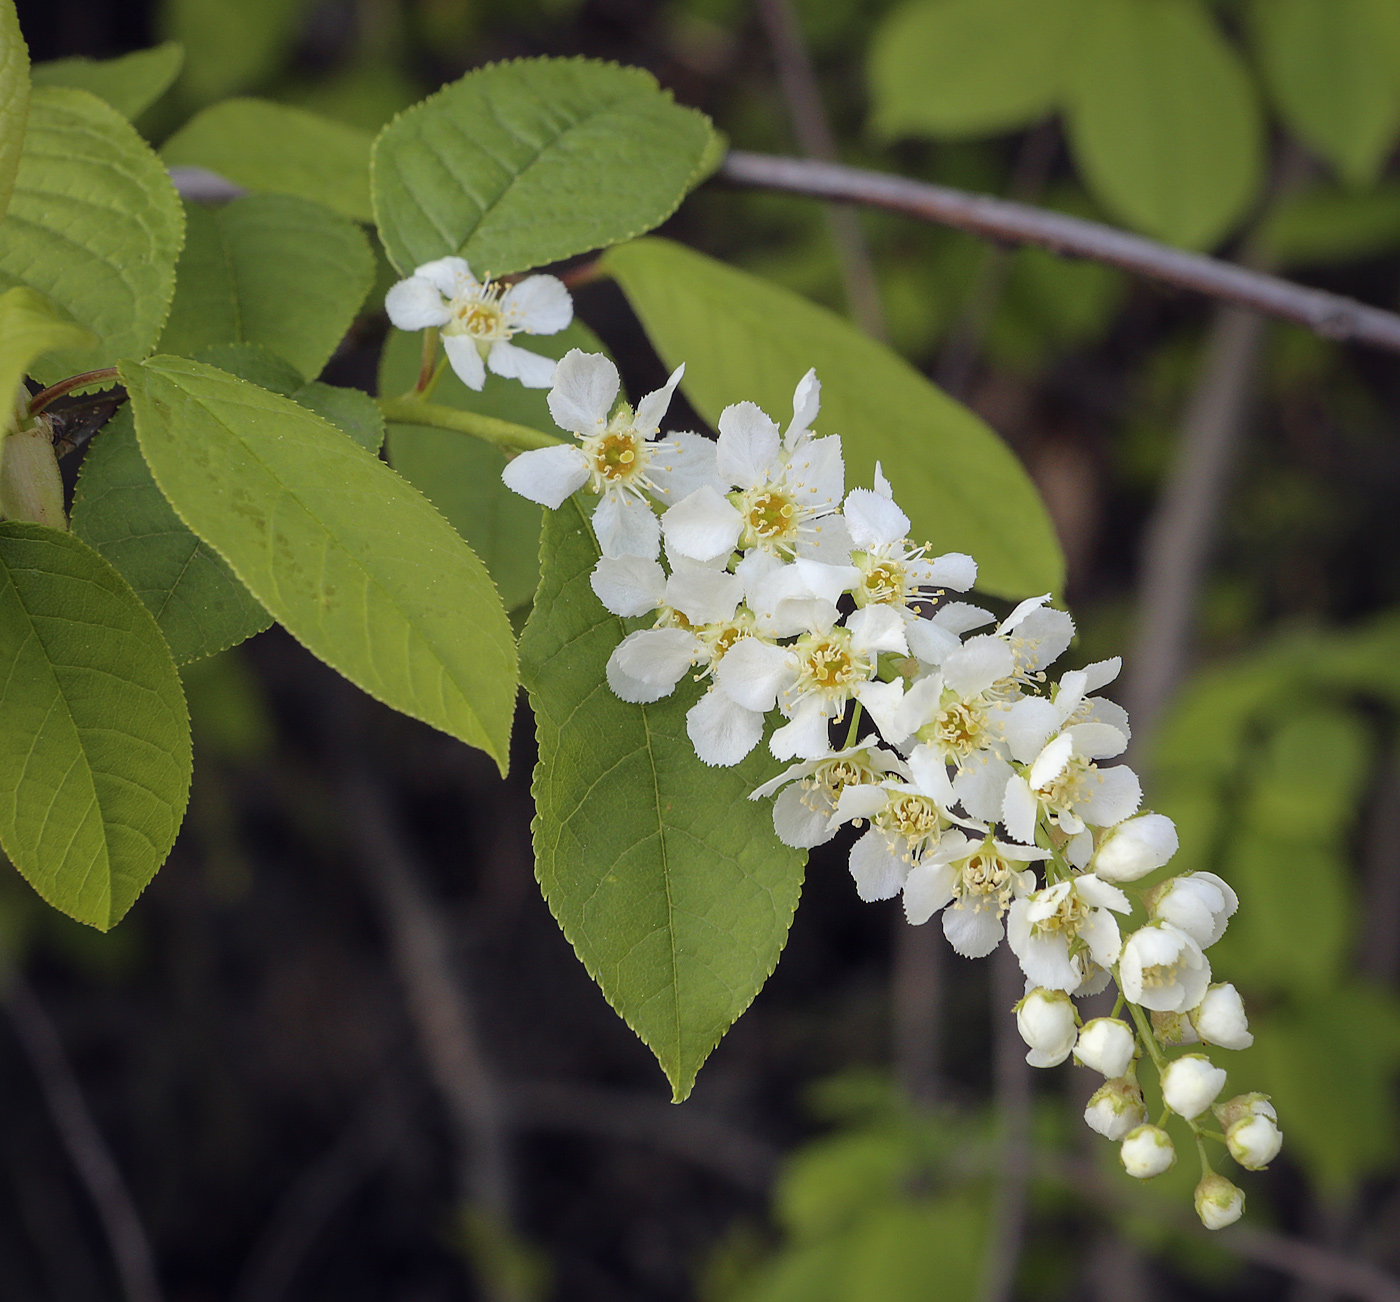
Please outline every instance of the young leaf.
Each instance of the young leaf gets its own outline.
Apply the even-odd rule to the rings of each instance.
[[[160,333],[174,289],[175,265],[183,235],[183,208],[165,170],[132,126],[112,106],[83,90],[47,86],[34,90],[25,141],[7,219],[0,223],[0,286],[26,285],[41,292],[101,339],[97,345],[52,353],[35,374],[46,383],[86,370],[113,364],[118,358],[148,355]]]
[[[9,521],[0,525],[0,774],[0,845],[43,899],[74,918],[105,931],[124,915],[166,858],[184,815],[192,767],[189,725],[179,676],[153,619],[116,570],[74,535],[37,525]]]
[[[1188,248],[1212,246],[1238,221],[1257,192],[1262,177],[1263,133],[1260,111],[1247,71],[1199,0],[1089,0],[1069,93],[1069,134],[1076,161],[1098,198],[1121,218],[1149,234]]]
[[[163,353],[193,356],[215,343],[260,343],[292,364],[308,379],[318,375],[349,328],[374,278],[374,259],[365,234],[354,223],[319,204],[285,195],[249,195],[217,208],[186,205],[186,243],[178,264],[175,298],[158,349]]]
[[[697,178],[713,133],[707,117],[676,104],[647,71],[582,59],[530,59],[491,65],[471,73],[400,115],[383,130],[375,143],[371,174],[375,214],[388,257],[402,273],[441,256],[460,254],[481,274],[503,275],[616,243],[655,227],[672,214]]]
[[[265,608],[312,652],[384,703],[487,751],[505,771],[517,676],[514,640],[497,592],[480,561],[428,501],[380,461],[298,404],[192,360],[163,357],[121,368],[132,401],[141,450],[161,490],[187,525],[218,552]]]
[[[27,48],[19,26],[14,0],[0,0],[0,217],[6,212],[14,184],[26,128],[30,96],[30,74]]]
[[[34,85],[69,87],[86,90],[104,100],[129,120],[134,120],[165,94],[179,73],[184,60],[184,49],[178,42],[170,41],[149,49],[136,51],[117,58],[103,60],[75,57],[54,60],[37,65],[31,70]]]
[[[249,190],[286,194],[317,202],[355,221],[373,221],[369,192],[370,134],[292,106],[247,97],[222,101],[198,114],[162,146],[161,156],[169,166],[194,166],[208,169]]]
[[[0,432],[19,387],[37,357],[54,350],[82,347],[94,341],[91,332],[60,317],[48,300],[31,289],[19,286],[0,293],[0,414]]]
[[[1376,180],[1400,132],[1400,9],[1389,0],[1265,0],[1251,9],[1256,46],[1271,94],[1289,128],[1332,164],[1344,180],[1356,187],[1366,187]]]
[[[1078,0],[918,0],[890,13],[876,32],[870,51],[869,70],[873,126],[882,137],[976,135],[1015,129],[1046,115],[1055,107],[1065,79],[1065,68],[1080,16]]]
[[[627,629],[597,601],[588,579],[600,553],[579,502],[573,497],[545,520],[540,592],[521,640],[522,669],[536,719],[539,759],[534,776],[536,873],[552,912],[585,966],[615,1009],[655,1054],[679,1102],[688,1095],[701,1064],[773,972],[799,897],[805,855],[779,843],[772,830],[771,806],[746,798],[775,768],[762,747],[735,769],[706,769],[697,759],[685,732],[685,714],[698,692],[687,679],[674,697],[649,705],[624,704],[611,693],[604,678],[607,659]]]
[[[118,412],[92,443],[84,459],[74,497],[71,524],[74,532],[115,566],[155,618],[177,665],[206,658],[269,627],[272,619],[214,550],[187,529],[158,489],[141,455],[129,405]]]
[[[161,9],[163,33],[183,43],[188,53],[183,89],[194,100],[202,103],[236,92],[269,76],[290,51],[307,6],[307,0],[239,0],[231,5],[227,0],[166,0]]]
[[[541,508],[507,489],[500,479],[506,458],[498,448],[455,432],[419,426],[393,425],[387,439],[389,462],[438,507],[484,562],[500,590],[506,608],[513,611],[530,601],[538,584]],[[483,392],[472,392],[449,370],[443,375],[433,395],[433,402],[485,414],[544,431],[557,430],[548,411],[545,390],[528,390],[517,382],[488,375]],[[421,336],[391,330],[380,360],[379,393],[401,394],[413,386],[421,363]],[[577,319],[560,334],[529,339],[530,348],[557,359],[572,348],[601,353],[604,345]]]
[[[667,366],[687,363],[682,387],[699,412],[713,425],[725,405],[748,398],[786,424],[796,383],[811,366],[823,385],[818,430],[842,435],[849,487],[870,484],[877,459],[896,486],[919,541],[930,541],[935,551],[969,551],[979,562],[978,590],[1001,596],[1022,596],[1057,589],[1063,580],[1063,560],[1051,523],[1037,492],[1014,455],[976,416],[941,392],[896,355],[833,314],[784,289],[668,241],[651,237],[608,252],[602,264],[618,281]]]

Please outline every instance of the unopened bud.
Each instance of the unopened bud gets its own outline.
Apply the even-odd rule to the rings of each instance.
[[[1191,1023],[1202,1040],[1227,1049],[1242,1050],[1252,1045],[1254,1038],[1248,1027],[1248,1022],[1241,997],[1232,983],[1221,983],[1209,987],[1200,1004],[1190,1015]]]
[[[1099,846],[1092,862],[1092,871],[1105,880],[1119,882],[1137,880],[1167,863],[1178,849],[1178,835],[1173,821],[1164,815],[1148,813],[1129,819],[1109,831]]]
[[[1096,1018],[1087,1023],[1080,1032],[1073,1052],[1076,1061],[1101,1073],[1108,1078],[1121,1077],[1132,1062],[1136,1046],[1134,1034],[1126,1022],[1113,1018]]]
[[[1270,1096],[1257,1091],[1234,1096],[1223,1103],[1214,1105],[1212,1111],[1223,1129],[1227,1129],[1241,1118],[1258,1115],[1277,1121],[1277,1112],[1270,1100]]]
[[[1150,1015],[1151,1023],[1158,1040],[1163,1045],[1169,1047],[1178,1047],[1199,1042],[1199,1036],[1186,1013],[1152,1011]]]
[[[1146,1122],[1147,1114],[1142,1092],[1136,1081],[1122,1077],[1105,1082],[1091,1097],[1084,1113],[1084,1120],[1091,1129],[1113,1141],[1122,1140],[1132,1131]]]
[[[1237,910],[1239,900],[1232,888],[1218,875],[1208,872],[1197,872],[1167,880],[1148,893],[1147,902],[1149,915],[1168,923],[1191,936],[1202,949],[1212,946],[1223,934],[1229,919]]]
[[[1189,1120],[1199,1115],[1211,1106],[1223,1088],[1227,1075],[1224,1069],[1217,1068],[1204,1054],[1187,1054],[1169,1063],[1161,1073],[1161,1084],[1164,1100],[1175,1113]]]
[[[1124,1139],[1120,1148],[1120,1158],[1127,1173],[1136,1179],[1150,1179],[1170,1169],[1175,1162],[1176,1154],[1171,1139],[1164,1129],[1150,1124],[1142,1124],[1133,1129]]]
[[[1229,1180],[1213,1172],[1207,1172],[1195,1189],[1194,1201],[1197,1213],[1207,1230],[1219,1230],[1239,1220],[1243,1212],[1245,1197],[1242,1191]]]
[[[1242,1117],[1229,1126],[1226,1132],[1226,1143],[1233,1158],[1244,1168],[1250,1170],[1264,1169],[1278,1155],[1282,1145],[1282,1135],[1274,1118],[1261,1114]]]
[[[1077,1034],[1077,1015],[1073,1002],[1067,994],[1038,987],[1027,994],[1015,1007],[1018,1030],[1030,1049],[1026,1061],[1035,1067],[1053,1067],[1064,1061],[1074,1047]]]
[[[0,444],[0,513],[6,520],[25,521],[67,530],[62,480],[54,450],[50,427],[46,419],[41,418],[27,428],[5,436]]]

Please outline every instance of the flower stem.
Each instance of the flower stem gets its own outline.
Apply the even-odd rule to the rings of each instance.
[[[856,743],[859,724],[862,716],[862,707],[860,701],[855,701],[845,740],[843,744],[843,749],[849,749]]]
[[[1129,1002],[1127,1006],[1139,1032],[1139,1037],[1160,1074],[1165,1065],[1160,1049],[1146,1014],[1138,1005]]]
[[[413,392],[426,400],[440,371],[437,356],[439,333],[437,328],[431,327],[423,330],[422,355],[419,374]]]
[[[431,403],[415,398],[381,398],[376,401],[387,422],[440,428],[469,435],[512,452],[545,448],[565,441],[561,438],[521,425],[482,414]]]
[[[118,378],[117,367],[107,367],[75,375],[59,382],[39,392],[29,401],[29,413],[31,417],[39,415],[56,399],[76,389]]]

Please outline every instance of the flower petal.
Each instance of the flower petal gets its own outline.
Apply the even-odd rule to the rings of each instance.
[[[975,585],[978,570],[977,563],[971,556],[960,553],[947,553],[934,558],[928,565],[927,582],[932,585],[957,591],[967,591]]]
[[[789,785],[775,800],[773,810],[774,829],[780,841],[793,848],[813,848],[830,840],[836,835],[839,827],[830,825],[831,808],[815,807],[809,792],[799,781]]]
[[[655,610],[664,600],[667,581],[665,571],[656,560],[636,556],[614,557],[603,556],[598,560],[590,576],[591,587],[607,610],[624,618],[635,618]]]
[[[555,510],[572,494],[589,482],[589,467],[582,449],[574,444],[560,444],[555,446],[523,452],[507,463],[502,472],[502,479],[506,486],[523,497]]]
[[[662,523],[668,549],[696,561],[705,562],[730,554],[737,544],[743,525],[743,516],[711,486],[705,485],[672,506],[665,513]]]
[[[663,387],[644,396],[637,405],[634,420],[634,428],[648,440],[654,438],[661,422],[665,415],[675,389],[683,375],[685,367],[683,362],[672,373]]]
[[[1002,820],[1011,836],[1028,845],[1034,844],[1039,805],[1024,777],[1014,776],[1007,782],[1004,792],[1002,810]]]
[[[612,361],[602,354],[586,353],[578,349],[571,349],[557,365],[548,399],[551,415],[560,428],[582,435],[592,435],[603,431],[620,386],[619,374]]]
[[[654,560],[660,549],[660,522],[646,501],[610,492],[601,499],[593,511],[592,521],[600,548],[605,556],[638,556]]]
[[[965,642],[961,649],[945,658],[942,668],[945,684],[966,699],[980,694],[998,680],[1010,675],[1014,669],[1014,658],[1011,650],[1003,640],[991,635],[982,635]]]
[[[903,903],[907,921],[913,925],[923,925],[937,910],[944,908],[953,898],[956,872],[948,863],[930,863],[926,861],[911,868],[903,886]]]
[[[715,623],[732,620],[737,606],[743,595],[743,581],[735,575],[677,557],[672,574],[666,585],[666,603],[683,614],[693,624]]]
[[[906,537],[910,528],[910,522],[906,514],[890,499],[870,490],[857,488],[846,495],[843,511],[855,547],[867,551],[896,542]]]
[[[892,898],[900,892],[910,867],[891,848],[882,833],[872,828],[854,843],[850,851],[849,866],[859,897],[866,902]]]
[[[788,451],[792,451],[810,430],[811,425],[819,413],[821,384],[813,367],[800,380],[794,392],[793,403],[793,417],[784,435],[784,444]]]
[[[799,758],[816,758],[825,754],[831,749],[827,715],[820,700],[808,698],[801,701],[790,722],[776,730],[770,739],[769,748],[774,757],[780,760]]]
[[[647,467],[647,473],[653,487],[653,495],[667,505],[677,503],[704,485],[722,493],[726,486],[720,478],[716,468],[716,446],[713,441],[695,433],[670,433],[665,440],[657,444]]]
[[[762,739],[764,718],[762,714],[744,708],[731,700],[720,686],[713,686],[687,713],[687,733],[700,760],[710,766],[732,767],[744,759]]]
[[[573,304],[569,292],[561,280],[551,275],[537,274],[525,278],[510,287],[502,297],[500,306],[508,324],[528,334],[547,335],[556,333],[568,326],[573,318]]]
[[[777,425],[753,402],[741,402],[724,408],[718,423],[717,468],[721,479],[740,488],[753,488],[765,483],[778,458],[780,439]]]
[[[995,908],[954,907],[944,909],[942,924],[945,936],[956,953],[965,958],[980,958],[992,954],[1005,934],[1003,924]]]
[[[479,392],[485,384],[486,369],[476,342],[470,336],[457,334],[443,334],[442,339],[443,347],[452,369],[465,386]]]
[[[715,678],[733,700],[749,709],[765,713],[774,707],[778,693],[796,678],[792,653],[754,638],[742,638],[721,659],[715,670]]]
[[[416,331],[445,324],[451,317],[451,310],[438,289],[425,279],[415,276],[396,283],[386,294],[385,309],[392,324],[400,330]]]
[[[413,273],[414,277],[427,281],[448,299],[468,297],[480,292],[481,286],[473,274],[466,260],[457,256],[448,256],[419,265]]]
[[[555,360],[517,346],[504,340],[496,340],[491,345],[486,360],[488,368],[495,374],[505,378],[518,379],[525,388],[544,389],[551,387],[557,365]]]

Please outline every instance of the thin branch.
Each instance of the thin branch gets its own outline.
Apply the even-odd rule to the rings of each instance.
[[[54,1024],[20,972],[10,972],[2,1001],[9,1021],[39,1083],[44,1101],[63,1145],[98,1214],[128,1302],[161,1302],[162,1296],[151,1248],[132,1198],[115,1161],[93,1117]]]
[[[799,20],[789,0],[757,0],[757,11],[772,50],[780,84],[799,149],[810,158],[831,162],[838,158],[836,143],[824,108],[817,79]],[[865,332],[878,339],[886,339],[886,329],[877,276],[857,212],[847,206],[829,203],[824,210],[839,262],[847,300],[856,321]]]
[[[1001,199],[832,163],[731,151],[716,174],[733,184],[869,205],[963,230],[1001,243],[1038,245],[1064,255],[1085,258],[1299,324],[1325,337],[1400,353],[1400,315],[1203,255],[1191,253],[1102,224]]]
[[[521,451],[554,446],[564,440],[544,432],[476,412],[471,412],[410,398],[378,398],[377,402],[386,422],[426,426],[462,433],[496,445],[507,451]]]

